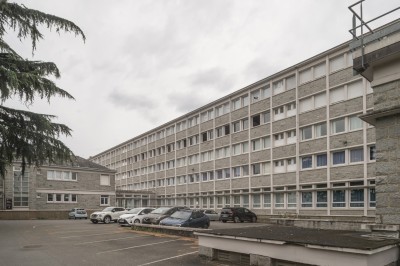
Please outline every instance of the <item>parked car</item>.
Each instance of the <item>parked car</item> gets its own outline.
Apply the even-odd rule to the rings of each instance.
[[[232,221],[236,223],[239,222],[249,221],[250,222],[257,222],[257,215],[251,211],[246,208],[240,207],[226,207],[221,210],[220,219],[220,221],[224,222],[224,223],[228,221]]]
[[[208,216],[203,213],[204,212],[193,210],[179,210],[175,212],[170,216],[161,220],[159,225],[170,226],[184,227],[201,228],[208,228],[210,224],[210,220]]]
[[[209,217],[210,221],[218,221],[220,217],[220,214],[213,210],[199,210]]]
[[[150,213],[144,217],[142,219],[142,223],[147,224],[159,224],[161,220],[171,215],[176,211],[183,209],[189,209],[186,207],[161,207],[154,210]]]
[[[99,212],[95,212],[91,214],[90,218],[91,222],[95,223],[96,224],[99,222],[103,222],[107,224],[111,222],[112,221],[116,222],[120,216],[121,215],[126,213],[128,211],[124,209],[126,208],[118,207],[108,207]]]
[[[127,212],[119,217],[118,222],[121,226],[129,226],[133,224],[134,223],[140,223],[143,216],[149,213],[155,209],[153,208],[133,208],[135,209],[131,209]]]
[[[81,208],[73,208],[69,213],[69,218],[72,219],[87,219],[87,213],[85,209]]]

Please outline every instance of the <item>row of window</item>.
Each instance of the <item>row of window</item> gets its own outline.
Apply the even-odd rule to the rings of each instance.
[[[326,209],[329,204],[332,209],[339,208],[363,208],[366,206],[369,208],[375,208],[376,204],[376,199],[375,188],[348,188],[346,189],[335,189],[331,191],[326,190],[312,191],[307,191],[299,192],[299,198],[296,191],[287,191],[279,193],[270,193],[270,192],[255,194],[231,195],[191,197],[187,198],[175,198],[158,199],[156,202],[162,206],[173,206],[177,205],[188,206],[191,208],[221,208],[229,206],[234,207],[244,207],[256,209],[268,209],[272,208],[277,209],[291,209],[299,207],[302,209]]]
[[[77,194],[73,194],[55,193],[51,193],[47,194],[47,203],[72,203],[74,204],[78,202],[78,198]],[[100,206],[109,206],[110,204],[110,196],[106,195],[101,195],[100,198]]]
[[[188,127],[199,124],[199,120],[205,122],[221,115],[229,113],[231,109],[234,110],[247,106],[249,103],[249,96],[245,94],[219,106],[212,108],[198,115],[191,117],[187,120],[179,122],[167,128],[142,139],[131,143],[117,150],[118,154],[143,146],[151,142],[173,134],[180,131],[184,130]],[[333,103],[344,100],[361,96],[363,91],[361,81],[358,81],[351,84],[336,88],[331,89],[329,102]],[[303,84],[310,81],[317,79],[326,75],[326,65],[324,61],[299,72],[299,84]],[[325,93],[309,97],[300,100],[300,112],[304,112],[313,109],[326,105]],[[352,56],[348,53],[329,59],[329,65],[330,73],[352,66]],[[296,77],[293,75],[272,83],[272,89],[274,95],[290,90],[296,87]],[[271,96],[270,84],[267,84],[262,87],[250,91],[250,98],[252,103]],[[109,159],[116,155],[116,150],[102,156],[101,160]],[[371,92],[370,86],[368,86],[368,92]]]
[[[47,173],[47,180],[55,180],[72,181],[77,181],[77,174],[76,172],[66,171],[48,170]]]

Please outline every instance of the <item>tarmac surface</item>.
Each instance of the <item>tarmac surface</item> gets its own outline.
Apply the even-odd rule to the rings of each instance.
[[[310,229],[297,227],[274,225],[267,225],[263,226],[239,228],[218,229],[203,233],[214,235],[223,236],[229,236],[254,239],[268,240],[281,241],[292,244],[301,245],[315,245],[339,248],[350,248],[364,250],[372,250],[391,245],[395,245],[400,243],[400,239],[390,239],[377,236],[373,236],[367,232],[344,231],[334,230]]]
[[[199,257],[197,239],[167,235],[155,234],[134,231],[129,228],[123,228],[114,223],[108,224],[93,224],[87,220],[0,220],[0,265],[38,265],[42,266],[69,265],[135,265],[139,266],[150,265],[161,265],[165,266],[174,265],[228,265],[221,263],[208,261]]]

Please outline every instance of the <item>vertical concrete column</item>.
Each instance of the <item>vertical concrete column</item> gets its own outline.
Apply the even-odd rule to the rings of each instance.
[[[380,117],[377,117],[375,121],[376,133],[376,145],[377,149],[376,168],[376,173],[377,177],[376,184],[376,198],[377,202],[376,211],[376,222],[382,224],[400,224],[400,113],[398,112],[400,108],[400,80],[398,80],[373,87],[374,91],[374,113],[381,113]]]

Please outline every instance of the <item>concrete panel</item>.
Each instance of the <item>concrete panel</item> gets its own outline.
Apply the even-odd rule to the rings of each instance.
[[[229,145],[230,143],[230,136],[228,135],[226,136],[220,137],[216,139],[215,140],[215,148],[223,147]]]
[[[229,114],[226,114],[215,118],[215,127],[218,127],[229,123],[230,122],[229,119]]]
[[[171,195],[175,194],[175,187],[171,186],[167,187],[166,188],[166,193],[167,195]]]
[[[166,143],[168,143],[175,142],[175,135],[173,134],[171,135],[166,137]]]
[[[249,158],[248,154],[241,154],[243,155],[232,156],[231,161],[231,165],[234,166],[238,166],[246,164],[249,164]]]
[[[326,77],[323,77],[313,81],[299,86],[298,91],[298,97],[300,98],[317,93],[317,92],[321,92],[326,90]]]
[[[249,132],[247,131],[249,130],[244,130],[246,131],[243,131],[231,134],[231,140],[232,144],[242,142],[248,139]]]
[[[186,187],[186,185],[177,185],[176,188],[176,193],[179,194],[185,193],[187,192]]]
[[[177,132],[176,135],[176,140],[180,140],[184,138],[186,138],[186,130],[182,130],[184,131]]]
[[[292,185],[296,184],[296,173],[295,172],[291,173],[273,174],[273,185],[276,186],[288,185]]]
[[[280,158],[291,157],[296,156],[296,144],[292,144],[290,145],[282,146],[273,148],[273,158]]]
[[[246,117],[249,115],[248,107],[247,106],[242,108],[241,108],[237,110],[231,112],[231,121],[235,121]]]
[[[267,149],[259,151],[255,152],[252,152],[250,155],[251,159],[251,163],[260,162],[269,161],[271,157],[270,154],[270,149]]]
[[[360,145],[360,147],[363,143],[363,132],[362,130],[358,130],[353,132],[335,135],[331,136],[330,139],[330,145],[331,149],[344,148],[348,146],[350,147],[356,145]]]
[[[368,178],[372,178],[376,177],[376,163],[368,163],[367,168],[367,176]]]
[[[245,177],[241,178],[236,178],[232,179],[232,189],[248,189],[249,187],[249,179],[248,177]]]
[[[354,76],[352,67],[350,67],[336,72],[330,75],[329,78],[329,87],[333,87],[341,84],[346,83],[352,80],[359,78],[359,75]]]
[[[367,143],[375,143],[376,141],[376,132],[375,128],[368,128],[367,131]]]
[[[184,148],[182,149],[176,150],[176,157],[179,158],[187,156],[187,153],[186,148]]]
[[[175,170],[173,169],[168,169],[170,170],[166,170],[166,177],[174,177],[175,175]]]
[[[251,104],[250,109],[250,114],[252,115],[263,112],[270,109],[270,98],[267,98]]]
[[[189,184],[187,185],[187,189],[188,193],[198,193],[199,191],[199,183],[192,183],[194,184]]]
[[[373,108],[374,104],[374,97],[372,92],[370,95],[369,93],[366,97],[367,103],[367,109],[369,109]]]
[[[198,125],[191,127],[187,129],[187,136],[192,136],[200,133],[200,130]]]
[[[318,109],[306,112],[299,115],[299,127],[301,127],[305,125],[315,124],[320,122],[324,122],[326,119],[326,107],[321,107],[323,108],[318,108]]]
[[[172,152],[167,153],[165,158],[166,158],[167,161],[175,159],[175,152],[174,151]],[[149,163],[149,160],[148,161]]]
[[[200,191],[204,192],[213,191],[214,189],[214,182],[212,181],[208,181],[210,182],[201,182],[200,185]]]
[[[261,176],[252,176],[250,180],[252,189],[253,188],[256,187],[270,187],[271,185],[271,176],[269,175],[263,175]]]
[[[216,180],[215,183],[215,190],[225,190],[230,189],[230,180]]]
[[[200,124],[200,130],[201,132],[212,129],[214,128],[213,119],[208,121],[207,121]]]
[[[187,148],[187,154],[189,155],[198,154],[200,150],[199,145],[200,144],[198,144],[188,147]]]
[[[343,116],[343,114],[350,113],[358,112],[362,112],[363,108],[363,97],[359,97],[353,99],[337,103],[330,106],[330,117],[331,119],[339,116]]]
[[[295,101],[296,97],[296,90],[294,89],[287,91],[279,94],[277,95],[272,96],[272,106],[273,108],[287,103]]]
[[[251,128],[250,131],[250,138],[252,139],[268,135],[270,134],[270,123],[269,123],[267,124],[266,124]],[[246,138],[247,140],[247,135]]]
[[[350,165],[339,167],[331,167],[330,174],[330,180],[333,181],[341,180],[346,179],[362,179],[364,176],[363,167],[362,163],[357,165]]]
[[[228,168],[230,167],[230,159],[228,158],[225,158],[221,159],[215,160],[215,169]]]
[[[300,171],[299,176],[299,183],[301,184],[305,184],[319,182],[326,182],[327,180],[327,169],[325,168],[323,169],[318,169],[312,170]]]
[[[207,141],[200,144],[200,150],[202,151],[206,151],[214,149],[214,143],[212,139],[211,141]]]
[[[273,133],[280,132],[295,128],[296,126],[296,116],[293,116],[288,118],[276,121],[272,123],[272,131]]]

